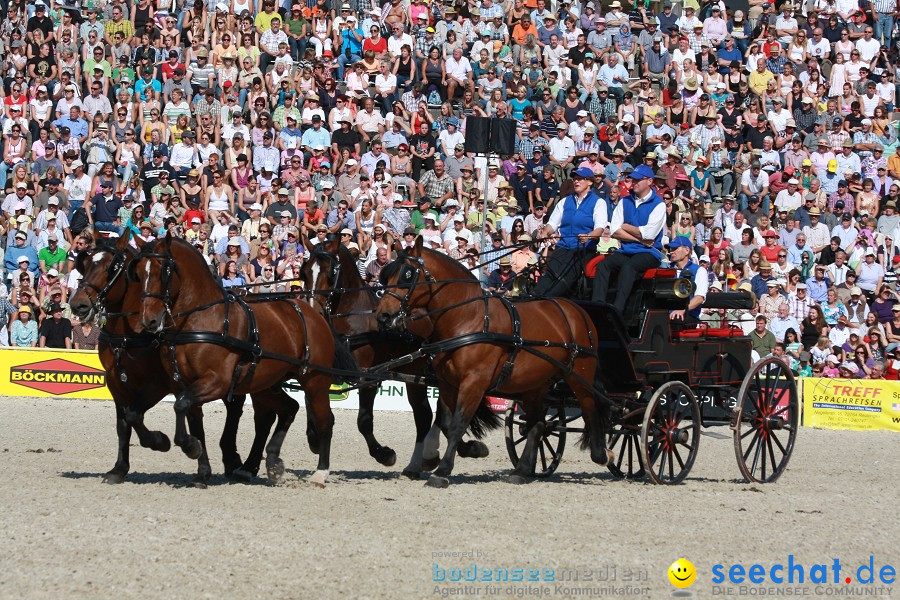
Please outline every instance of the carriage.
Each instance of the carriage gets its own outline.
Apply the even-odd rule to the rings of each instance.
[[[768,356],[751,365],[751,340],[736,324],[723,327],[688,327],[670,319],[670,310],[685,309],[693,282],[676,277],[676,270],[662,268],[649,270],[638,283],[624,316],[611,305],[580,300],[579,305],[589,314],[601,336],[596,348],[600,359],[602,384],[613,401],[613,430],[607,444],[615,456],[607,468],[618,477],[636,478],[645,477],[658,484],[677,484],[686,478],[695,462],[701,436],[728,438],[723,433],[703,431],[711,427],[730,427],[739,470],[747,482],[773,482],[783,473],[791,456],[799,424],[800,410],[796,383],[791,369],[780,359]],[[582,432],[576,425],[580,414],[564,383],[557,384],[545,400],[546,427],[539,451],[536,475],[547,477],[556,470],[563,455],[568,434]],[[516,465],[525,439],[522,413],[516,400],[510,400],[505,419],[506,446],[511,459]],[[707,308],[750,309],[754,304],[750,292],[711,293],[703,306]],[[588,266],[588,276],[592,275],[593,265]]]

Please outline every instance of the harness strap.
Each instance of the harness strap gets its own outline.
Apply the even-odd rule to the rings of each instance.
[[[514,366],[515,360],[523,342],[521,336],[521,321],[519,312],[512,302],[499,295],[499,299],[508,312],[510,317],[513,342],[511,344],[511,349],[508,354],[506,360],[500,370],[496,379],[488,389],[492,391],[496,391],[510,379]]]

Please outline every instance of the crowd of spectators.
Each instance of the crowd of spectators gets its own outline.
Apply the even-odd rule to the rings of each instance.
[[[254,291],[287,290],[307,255],[307,246],[337,235],[358,258],[360,274],[374,284],[396,241],[409,245],[416,237],[468,265],[490,291],[508,294],[517,275],[536,272],[559,238],[546,225],[558,200],[572,193],[571,171],[587,167],[609,213],[630,189],[628,173],[641,164],[656,172],[655,189],[666,202],[666,237],[689,239],[714,291],[749,290],[759,301],[751,311],[704,310],[706,322],[743,322],[758,353],[782,355],[802,374],[897,378],[900,367],[900,298],[897,294],[900,181],[896,112],[896,0],[816,0],[803,3],[750,1],[748,10],[734,10],[723,2],[635,3],[557,0],[304,0],[109,1],[10,2],[2,17],[2,212],[4,276],[0,314],[6,344],[90,347],[91,326],[72,322],[66,299],[79,285],[73,257],[100,236],[130,235],[135,245],[171,232],[195,244],[227,286],[250,285]],[[515,154],[487,157],[465,152],[466,121],[471,115],[516,119]],[[606,233],[597,252],[615,251],[618,242]]]

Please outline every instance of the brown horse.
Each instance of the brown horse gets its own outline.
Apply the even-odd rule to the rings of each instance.
[[[420,237],[412,248],[399,253],[398,259],[383,269],[381,280],[387,287],[378,307],[378,322],[384,328],[405,328],[410,320],[426,319],[433,332],[424,351],[433,355],[433,367],[440,381],[439,388],[452,413],[447,448],[437,469],[426,484],[433,487],[446,487],[453,469],[456,446],[488,393],[520,398],[526,414],[527,440],[518,464],[508,480],[520,484],[534,474],[537,448],[544,430],[542,399],[555,382],[564,380],[580,403],[585,426],[582,446],[589,446],[593,462],[604,465],[611,459],[604,441],[609,422],[609,402],[597,383],[599,365],[594,345],[598,338],[594,325],[586,312],[573,302],[565,300],[537,300],[513,303],[499,297],[485,295],[479,283],[461,263],[435,251],[423,249]]]
[[[374,313],[379,301],[373,288],[367,285],[359,274],[355,259],[338,238],[318,245],[305,241],[310,256],[302,268],[301,275],[307,290],[313,290],[310,300],[330,322],[335,331],[347,340],[358,366],[367,368],[413,352],[419,348],[421,340],[430,333],[422,321],[413,322],[409,332],[393,333],[380,332]],[[432,412],[427,397],[427,386],[423,383],[406,383],[407,396],[413,412],[417,432],[415,448],[410,462],[402,472],[409,477],[418,478],[421,472],[433,470],[439,462],[438,441],[443,411],[439,405],[438,417],[432,426]],[[377,389],[374,385],[359,388],[358,428],[366,440],[370,454],[383,465],[390,466],[396,462],[396,454],[392,449],[379,443],[373,434],[373,410]],[[481,441],[471,440],[459,444],[459,455],[466,457],[484,457],[488,455],[488,448]],[[427,363],[423,358],[393,371],[419,377],[427,372]]]
[[[81,252],[76,259],[76,268],[82,276],[78,290],[69,302],[73,313],[83,321],[90,321],[102,313],[106,317],[98,344],[100,361],[107,373],[107,385],[115,403],[118,454],[115,466],[103,476],[107,483],[123,483],[130,469],[129,450],[132,429],[136,432],[142,446],[159,451],[169,451],[170,439],[162,432],[148,430],[143,421],[143,414],[167,395],[176,391],[168,380],[159,376],[163,369],[158,336],[141,333],[137,313],[122,312],[126,303],[133,305],[139,303],[140,289],[134,284],[129,284],[125,271],[138,254],[129,244],[129,236],[122,236],[114,244],[99,240],[95,248]],[[242,465],[236,447],[237,426],[243,410],[244,396],[235,396],[234,401],[226,405],[227,419],[220,443],[226,476]],[[202,412],[199,408],[190,412],[189,423],[192,434],[200,439],[204,449],[198,460],[198,471],[193,485],[203,488],[212,473],[205,447]]]
[[[265,449],[267,475],[273,483],[282,477],[284,468],[280,455],[281,447],[299,406],[280,386],[287,379],[293,377],[301,384],[314,429],[308,429],[309,446],[319,457],[317,469],[309,481],[323,487],[329,471],[331,438],[334,420],[328,395],[333,376],[325,370],[333,366],[353,369],[352,357],[335,365],[336,358],[346,359],[336,346],[332,331],[322,316],[306,303],[287,295],[243,299],[226,290],[215,280],[202,256],[186,241],[168,236],[144,247],[133,267],[133,275],[141,287],[140,322],[145,331],[161,335],[162,343],[171,351],[171,360],[163,364],[165,372],[180,388],[175,404],[176,418],[175,442],[189,457],[199,452],[199,443],[185,431],[186,416],[191,408],[233,393],[260,393],[275,404],[278,421]],[[252,462],[263,452],[262,443],[272,424],[257,422],[257,436],[247,461]]]

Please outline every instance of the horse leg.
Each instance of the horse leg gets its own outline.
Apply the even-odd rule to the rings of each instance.
[[[312,409],[315,425],[319,440],[318,464],[317,469],[309,479],[309,482],[318,487],[324,487],[330,468],[330,451],[334,420],[334,416],[331,407],[329,395],[331,376],[323,373],[312,373],[304,384],[304,391],[309,402],[308,406]]]
[[[461,441],[457,449],[457,455],[466,458],[483,458],[489,456],[489,450],[487,446],[479,440],[466,440]],[[449,420],[446,412],[442,413],[439,402],[438,415],[435,420],[435,424],[439,427],[446,438],[448,434],[447,424]]]
[[[434,415],[434,421],[425,438],[423,445],[423,471],[432,471],[437,467],[440,461],[440,436],[443,432],[446,438],[446,432],[447,428],[446,423],[449,422],[449,409],[443,397],[441,397]]]
[[[299,403],[289,396],[278,384],[269,390],[276,405],[276,412],[278,416],[274,431],[266,447],[266,471],[270,483],[277,483],[282,479],[284,471],[284,465],[280,457],[281,448],[286,435],[299,409]],[[329,383],[325,392],[326,401],[330,402],[328,395]]]
[[[547,391],[543,388],[539,393],[529,394],[522,398],[522,404],[525,414],[527,435],[526,442],[517,465],[508,478],[508,482],[514,484],[522,484],[527,483],[527,478],[532,477],[535,471],[537,452],[538,446],[543,435],[546,425],[544,421],[541,400]]]
[[[306,434],[308,443],[310,450],[313,454],[318,454],[320,444],[314,421],[313,414],[308,397],[305,397],[305,404],[307,419],[307,427]]]
[[[206,489],[212,472],[206,448],[204,431],[202,406],[198,405],[193,405],[188,412],[187,420],[191,435],[199,441],[202,451],[198,459],[198,469],[197,474],[192,482],[191,486],[201,489]]]
[[[472,379],[463,381],[456,396],[455,408],[447,428],[447,447],[439,465],[425,484],[430,487],[445,488],[449,486],[449,477],[453,470],[457,448],[461,440],[478,408],[479,403],[483,400],[484,386]],[[441,384],[440,389],[442,398],[451,391],[446,384]]]
[[[232,472],[233,477],[238,481],[248,482],[255,478],[259,470],[266,442],[270,432],[276,420],[276,414],[266,393],[257,392],[251,395],[254,411],[254,420],[255,434],[249,454],[243,464]]]
[[[153,404],[148,403],[144,397],[140,395],[135,395],[132,391],[132,398],[128,404],[124,408],[124,418],[138,436],[141,446],[155,451],[166,452],[171,448],[171,443],[168,437],[160,431],[151,431],[144,424],[144,414]]]
[[[370,455],[375,458],[377,462],[385,466],[393,466],[396,462],[396,452],[389,447],[381,445],[374,436],[373,429],[373,421],[374,403],[378,388],[374,386],[367,386],[359,389],[359,406],[357,422],[358,429],[366,441]]]
[[[413,454],[409,464],[403,470],[403,474],[412,479],[418,479],[421,472],[425,470],[423,462],[425,449],[425,443],[432,427],[433,414],[427,398],[427,386],[407,383],[407,397],[413,412],[417,435]],[[437,449],[434,448],[434,462],[430,466],[429,471],[437,466]]]
[[[231,402],[225,402],[226,410],[226,420],[220,440],[220,449],[221,449],[225,475],[230,478],[235,470],[241,466],[241,459],[236,446],[236,439],[238,431],[239,422],[242,416],[244,405],[246,399],[246,395],[233,395]]]
[[[198,459],[203,452],[203,446],[197,438],[188,433],[186,423],[188,414],[192,406],[197,403],[190,388],[178,394],[174,407],[176,415],[175,444],[181,448],[185,455],[194,460]]]
[[[125,418],[125,411],[120,400],[115,401],[116,419],[116,428],[118,444],[118,453],[116,462],[113,468],[103,476],[104,483],[116,484],[123,483],[130,469],[129,456],[129,448],[132,429]]]
[[[606,436],[609,426],[609,418],[608,414],[609,402],[604,396],[595,401],[595,390],[586,385],[584,381],[593,381],[596,367],[596,361],[588,366],[580,365],[576,360],[575,371],[580,377],[570,375],[565,378],[580,404],[584,423],[584,432],[581,443],[582,448],[589,448],[592,461],[600,465],[606,465],[615,458],[614,453],[606,448]]]

